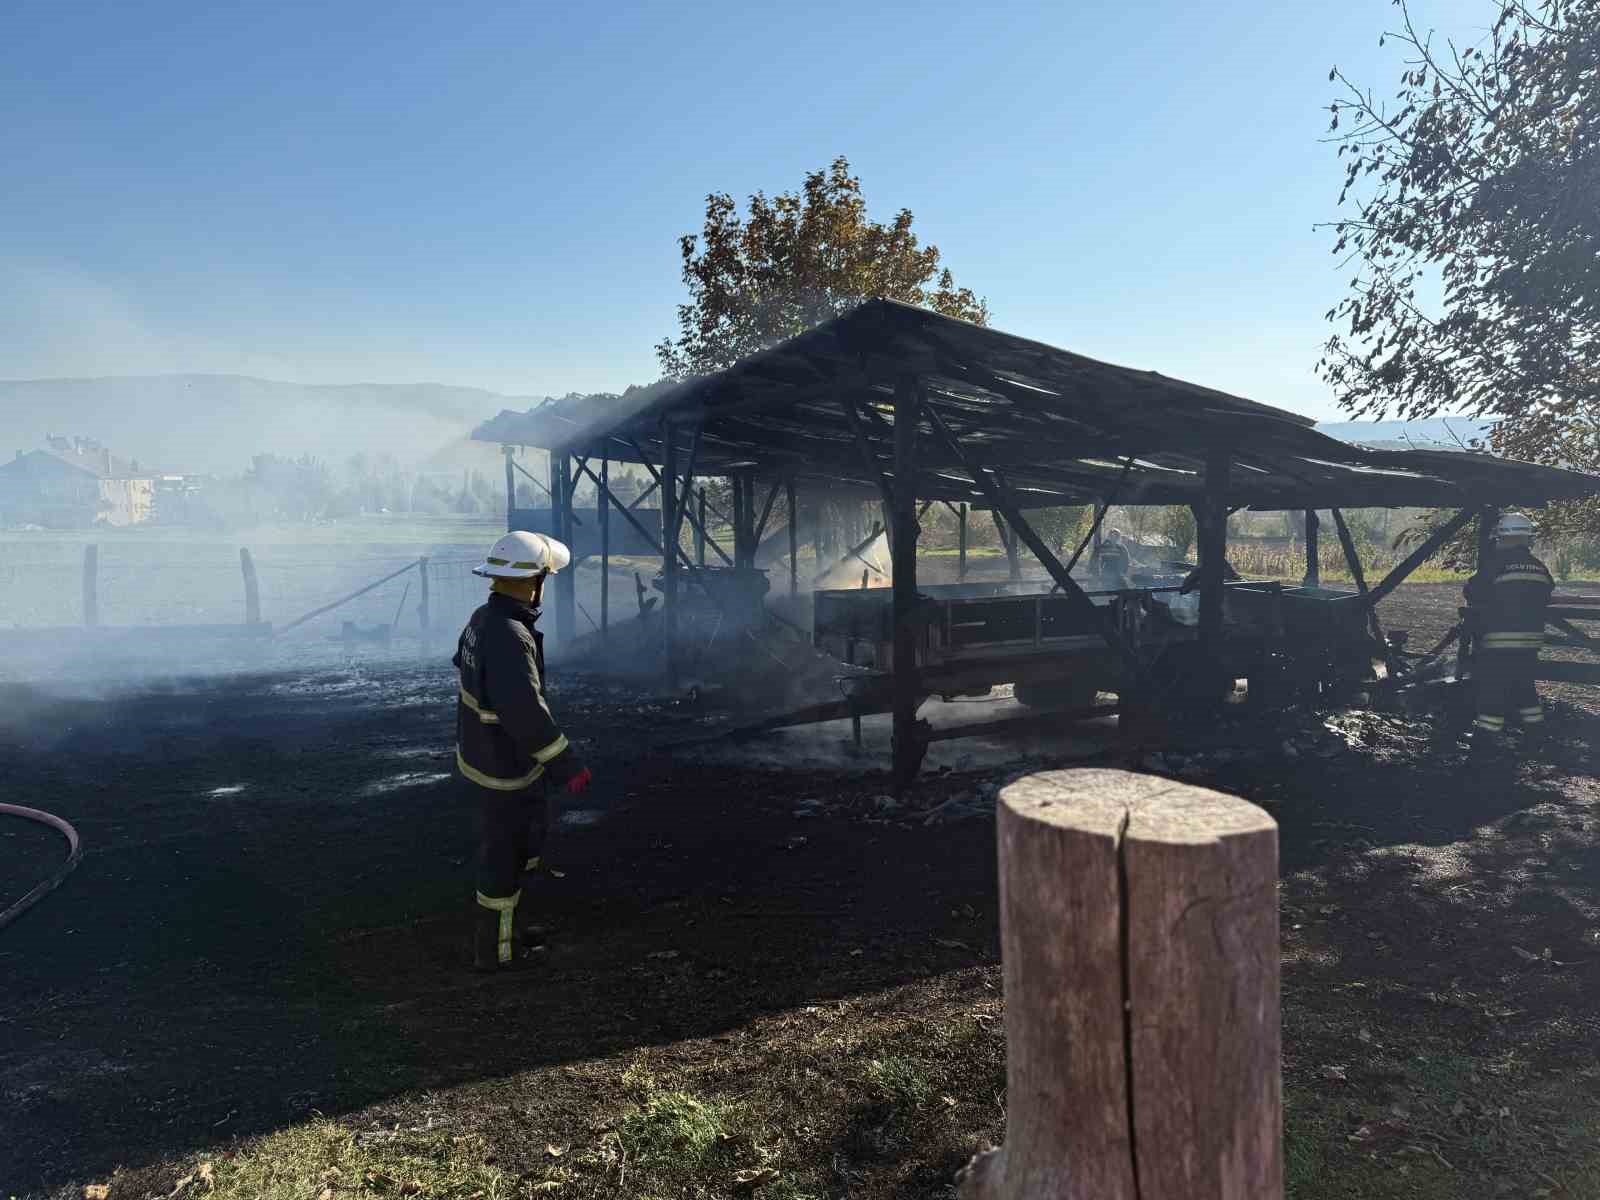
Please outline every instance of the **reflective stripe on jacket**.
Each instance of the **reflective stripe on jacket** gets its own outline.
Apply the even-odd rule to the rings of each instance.
[[[478,785],[498,790],[517,790],[530,786],[544,774],[545,766],[569,747],[550,711],[543,693],[543,637],[535,627],[539,611],[501,593],[491,593],[488,602],[475,611],[460,636],[453,662],[459,672],[456,763],[463,777]]]
[[[1469,580],[1464,590],[1469,604],[1477,610],[1484,634],[1480,643],[1485,650],[1537,650],[1542,647],[1546,608],[1554,589],[1554,581],[1543,563],[1525,549],[1516,549],[1497,556]]]

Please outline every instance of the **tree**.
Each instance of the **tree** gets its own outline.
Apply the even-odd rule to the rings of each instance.
[[[678,308],[679,336],[656,346],[663,372],[674,379],[715,371],[844,312],[868,298],[882,297],[927,307],[944,314],[986,325],[988,307],[968,289],[957,287],[936,246],[920,246],[910,210],[902,208],[889,225],[869,221],[858,178],[851,175],[847,159],[841,156],[827,169],[808,173],[799,192],[768,197],[759,191],[750,198],[748,215],[741,218],[731,194],[709,194],[703,231],[680,238],[683,278],[691,299]]]
[[[1396,0],[1403,28],[1389,35],[1407,48],[1400,87],[1392,102],[1379,101],[1333,69],[1345,92],[1329,106],[1345,180],[1339,203],[1354,199],[1355,212],[1333,223],[1334,251],[1357,263],[1348,295],[1326,314],[1339,328],[1327,341],[1318,369],[1353,415],[1413,418],[1463,411],[1498,419],[1488,441],[1495,451],[1515,458],[1594,468],[1600,461],[1600,203],[1600,0],[1493,0],[1494,24],[1479,44],[1463,47],[1418,33],[1403,0]],[[1547,515],[1546,529],[1595,527],[1600,507],[1586,503]]]
[[[1197,527],[1193,510],[1187,505],[1166,505],[1159,510],[1158,529],[1171,545],[1174,560],[1187,561],[1191,549],[1196,543]]]
[[[1059,555],[1064,552],[1070,554],[1087,531],[1089,523],[1092,519],[1092,508],[1088,506],[1062,506],[1029,510],[1024,514],[1035,532]]]

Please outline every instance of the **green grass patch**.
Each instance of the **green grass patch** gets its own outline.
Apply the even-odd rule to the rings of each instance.
[[[380,1197],[418,1196],[436,1200],[496,1200],[529,1194],[519,1180],[488,1163],[484,1140],[474,1135],[396,1133],[378,1138],[361,1136],[331,1120],[321,1119],[275,1132],[238,1151],[196,1163],[179,1192],[221,1200],[363,1200]]]
[[[653,1095],[644,1104],[625,1115],[617,1129],[620,1146],[632,1161],[645,1166],[669,1165],[682,1170],[699,1170],[713,1154],[732,1137],[733,1114],[725,1104],[703,1100],[686,1092],[672,1091]]]
[[[869,1061],[865,1072],[867,1085],[878,1097],[896,1109],[911,1113],[921,1108],[932,1095],[933,1087],[927,1068],[921,1063],[908,1057],[890,1056]]]

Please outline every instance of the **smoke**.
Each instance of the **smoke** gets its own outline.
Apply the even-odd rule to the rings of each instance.
[[[38,448],[47,435],[83,435],[99,441],[120,457],[139,460],[169,473],[222,475],[243,471],[257,453],[297,458],[306,455],[341,464],[351,455],[389,456],[406,465],[422,464],[463,443],[477,422],[514,399],[484,391],[433,384],[320,386],[234,376],[166,375],[160,376],[0,381],[0,463],[18,451]],[[473,445],[484,469],[498,468],[498,448],[485,443]]]

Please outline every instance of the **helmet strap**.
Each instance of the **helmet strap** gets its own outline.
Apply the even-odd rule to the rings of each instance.
[[[545,575],[539,575],[520,579],[497,577],[492,580],[491,590],[507,595],[525,604],[537,606],[541,599]]]

